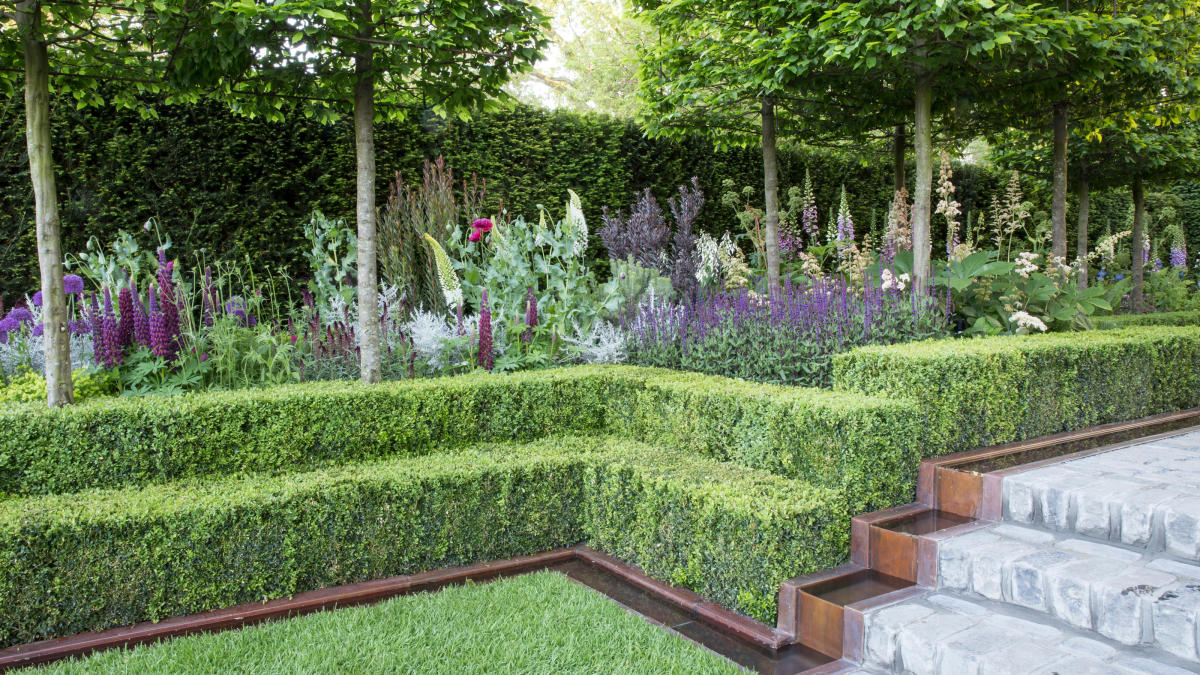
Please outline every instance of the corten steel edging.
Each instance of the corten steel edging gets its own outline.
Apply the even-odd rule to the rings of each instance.
[[[928,503],[933,496],[932,476],[929,472],[935,467],[970,463],[1012,454],[1112,435],[1131,432],[1138,429],[1173,423],[1195,417],[1200,425],[1200,408],[1193,408],[1183,411],[1164,413],[1135,420],[1109,423],[1080,430],[1060,432],[1027,440],[1017,441],[923,459],[919,470],[917,502]],[[1180,429],[1163,432],[1171,435],[1179,433]]]
[[[648,577],[639,569],[586,546],[577,546],[539,554],[430,571],[309,591],[263,603],[250,603],[180,617],[29,643],[0,650],[0,672],[89,654],[109,649],[153,643],[172,638],[239,628],[271,620],[291,618],[319,611],[379,602],[396,596],[434,590],[471,581],[484,581],[542,570],[573,561],[580,561],[601,569],[653,597],[656,601],[673,606],[725,634],[771,652],[775,652],[794,643],[790,635],[716,604],[689,590],[675,587]]]

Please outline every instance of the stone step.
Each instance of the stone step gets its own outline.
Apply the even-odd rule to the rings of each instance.
[[[1024,608],[1058,619],[1071,626],[1125,645],[1150,645],[1192,662],[1200,662],[1198,627],[1200,623],[1200,566],[1096,541],[1009,524],[1002,524],[945,540],[938,551],[938,587]]]
[[[971,600],[957,594],[935,591],[924,596],[868,612],[864,619],[865,653],[859,673],[910,673],[916,675],[982,675],[1087,674],[1128,675],[1136,674],[1175,675],[1198,672],[1196,665],[1145,647],[1130,647],[1066,626],[1043,615],[987,600]]]
[[[1002,488],[1004,520],[1064,532],[1072,532],[1150,551],[1164,551],[1173,556],[1192,561],[1200,561],[1200,433],[1189,433],[1005,477]]]

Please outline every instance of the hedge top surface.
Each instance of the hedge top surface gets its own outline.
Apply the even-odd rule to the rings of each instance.
[[[908,359],[950,359],[966,356],[981,356],[1067,349],[1104,345],[1137,343],[1149,340],[1182,339],[1200,339],[1200,326],[1151,325],[1128,327],[1106,331],[999,336],[973,339],[951,338],[915,342],[893,345],[875,345],[860,347],[834,357],[835,363],[844,364],[864,357]]]
[[[46,519],[74,526],[100,522],[142,522],[200,509],[243,509],[249,505],[279,502],[348,485],[433,482],[450,477],[477,477],[491,472],[548,467],[579,467],[606,465],[634,468],[649,483],[665,482],[686,486],[696,495],[711,499],[726,508],[777,514],[796,514],[818,506],[823,508],[838,498],[837,492],[765,472],[620,438],[586,436],[582,437],[550,437],[530,443],[489,443],[416,457],[405,457],[338,465],[301,473],[185,480],[142,487],[94,489],[76,493],[17,498],[0,501],[0,533],[12,534],[34,525],[40,533]]]

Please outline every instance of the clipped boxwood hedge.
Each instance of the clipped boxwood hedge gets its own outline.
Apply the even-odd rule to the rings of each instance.
[[[1141,326],[1200,326],[1200,311],[1192,311],[1159,312],[1144,314],[1126,314],[1100,317],[1093,320],[1094,326],[1099,329],[1114,329]]]
[[[190,394],[166,399],[110,399],[54,410],[36,407],[0,413],[0,492],[15,495],[53,494],[97,487],[125,487],[217,474],[276,473],[384,457],[409,456],[479,442],[531,440],[551,434],[609,433],[669,445],[850,492],[855,512],[903,501],[911,493],[921,435],[920,418],[912,402],[809,389],[751,383],[704,375],[625,366],[592,366],[495,376],[487,374],[366,386],[356,382],[321,383],[252,390]]]
[[[1023,439],[1110,422],[1129,420],[1200,405],[1200,329],[1183,327],[1143,327],[1118,330],[964,340],[942,340],[885,347],[865,347],[834,357],[835,388],[875,395],[908,397],[917,400],[928,421],[925,455],[934,455]]]
[[[775,614],[775,595],[782,580],[839,562],[849,535],[838,493],[766,473],[630,441],[596,437],[552,438],[527,445],[485,445],[415,458],[395,458],[282,476],[231,477],[125,489],[11,499],[0,505],[0,644],[7,645],[292,594],[305,590],[470,562],[538,552],[585,540],[645,567],[651,574],[688,586],[724,604],[771,623]]]

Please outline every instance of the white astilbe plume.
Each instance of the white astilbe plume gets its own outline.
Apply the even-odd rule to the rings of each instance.
[[[617,327],[607,321],[599,320],[593,324],[589,333],[585,335],[578,324],[573,324],[574,335],[569,337],[565,335],[561,337],[565,342],[573,346],[582,361],[589,364],[615,364],[624,362],[626,357],[625,346],[625,334]]]
[[[455,309],[463,303],[463,294],[462,287],[448,255],[439,243],[428,234],[424,234],[425,238],[432,248],[437,268],[439,283],[448,306]]]
[[[586,251],[588,240],[588,229],[585,217],[583,212],[580,197],[572,190],[568,190],[569,197],[566,208],[566,222],[572,233],[573,240],[573,255],[580,256]]]

